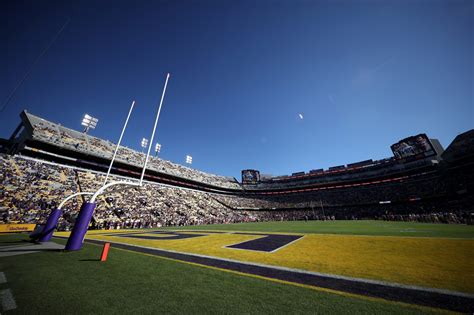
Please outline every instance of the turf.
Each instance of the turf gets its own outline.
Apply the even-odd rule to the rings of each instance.
[[[29,238],[24,238],[26,237],[19,238],[19,234],[20,236],[22,234],[15,233],[11,233],[9,234],[0,234],[0,247],[7,246],[15,246],[23,244],[25,244],[25,242],[29,241]]]
[[[171,227],[165,228],[175,230],[179,229],[188,230],[219,230],[273,232],[300,233],[334,234],[355,235],[401,236],[420,237],[470,238],[474,238],[474,225],[435,224],[408,222],[396,222],[369,220],[361,220],[359,221],[292,221],[247,223],[206,225],[195,226]]]
[[[235,274],[181,263],[112,248],[107,262],[103,263],[97,261],[101,248],[93,245],[85,244],[82,250],[77,252],[56,252],[48,251],[32,254],[1,258],[0,263],[0,270],[6,274],[8,282],[0,285],[0,290],[10,288],[16,300],[18,308],[7,313],[52,313],[85,314],[96,313],[119,314],[132,313],[160,313],[253,314],[311,313],[338,314],[342,313],[361,314],[374,313],[403,314],[431,312],[431,310],[410,307],[398,304],[349,297]],[[28,236],[18,234],[14,236],[0,235],[0,242],[20,242]],[[65,241],[55,239],[58,243]]]
[[[129,230],[116,230],[108,232],[98,231],[89,231],[86,238],[114,242],[123,242],[128,244],[210,256],[242,261],[353,277],[379,280],[404,284],[474,293],[474,274],[465,271],[470,270],[474,256],[474,239],[422,237],[373,236],[322,234],[306,234],[297,241],[272,253],[232,249],[232,245],[240,244],[253,240],[265,240],[262,236],[248,234],[261,232],[225,233],[210,233],[204,236],[184,239],[167,239],[162,233],[167,231],[150,230],[137,232]],[[193,232],[189,235],[198,235],[209,232]],[[61,232],[56,234],[67,237],[68,233]]]

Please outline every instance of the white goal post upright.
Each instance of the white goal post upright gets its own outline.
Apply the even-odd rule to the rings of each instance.
[[[107,176],[104,185],[97,190],[92,197],[89,202],[82,204],[81,209],[65,248],[67,250],[80,250],[82,246],[93,212],[96,206],[95,201],[99,195],[109,188],[116,185],[125,185],[135,187],[141,187],[143,184],[143,180],[148,160],[156,129],[164,98],[170,74],[169,72],[167,74],[163,90],[153,128],[150,143],[144,164],[139,182],[119,181],[107,183]],[[111,166],[109,168],[109,174]],[[117,151],[118,145],[116,149]]]
[[[160,102],[153,129],[150,141],[150,146],[149,144],[147,154],[144,165],[140,179],[140,186],[142,186],[144,176],[149,157],[151,149],[152,144],[154,139],[156,129],[162,106],[162,105],[166,91],[168,82],[171,73],[167,73],[167,74]]]
[[[133,100],[122,130],[117,144],[111,161],[107,172],[106,177],[104,181],[104,186],[106,184],[109,176],[115,159],[123,137],[125,131],[130,117],[133,110],[135,104],[135,100]]]

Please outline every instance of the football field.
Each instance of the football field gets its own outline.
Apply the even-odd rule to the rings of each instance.
[[[441,303],[425,303],[424,297],[412,297],[421,292],[430,292],[472,298],[474,291],[474,274],[471,270],[474,253],[474,229],[470,226],[373,221],[294,221],[200,226],[146,230],[128,230],[90,231],[86,238],[97,243],[110,241],[113,246],[194,264],[204,265],[228,271],[237,271],[250,276],[262,276],[269,279],[334,291],[377,298],[385,298],[402,302],[430,305],[436,307],[440,304],[455,304],[460,301],[446,301],[437,296]],[[58,236],[67,236],[67,233],[57,233]]]
[[[89,231],[87,239],[105,241],[214,257],[231,260],[283,267],[300,270],[390,282],[408,285],[444,289],[470,293],[474,293],[474,273],[465,273],[471,269],[474,256],[474,240],[466,239],[386,236],[375,236],[285,233],[236,231],[150,230],[141,231],[123,230],[113,231]]]
[[[128,289],[131,298],[148,301],[154,293],[145,291],[141,286],[146,284],[161,294],[168,290],[175,292],[176,298],[189,288],[176,287],[184,281],[192,286],[196,277],[202,281],[196,294],[200,296],[205,292],[208,296],[201,302],[220,313],[251,313],[286,312],[375,313],[437,312],[443,310],[466,312],[474,307],[474,273],[471,268],[474,257],[474,226],[368,221],[298,221],[196,226],[141,230],[104,230],[87,232],[84,249],[78,252],[47,252],[6,258],[11,262],[8,269],[39,284],[32,269],[35,263],[25,259],[38,257],[37,278],[46,277],[53,288],[48,294],[56,297],[55,288],[68,288],[68,283],[55,284],[54,276],[62,275],[74,282],[81,278],[105,290],[104,297],[115,292],[121,296]],[[159,299],[159,304],[171,312],[181,312],[191,306],[185,300],[177,307],[174,301]],[[226,292],[229,305],[236,303],[234,310],[227,309],[209,290],[235,291],[235,295]],[[103,242],[112,242],[109,260],[104,263],[96,262]],[[69,232],[57,232],[55,242],[64,243]],[[239,303],[233,300],[240,294],[246,297]],[[29,271],[20,271],[22,264],[30,266]],[[260,305],[259,299],[264,301],[273,300],[270,304]],[[213,274],[208,278],[200,278],[203,273]],[[64,291],[64,299],[68,296],[70,288]],[[23,263],[13,264],[15,258]],[[339,308],[349,302],[348,308]],[[163,268],[168,272],[163,278]],[[252,291],[252,299],[246,295]]]

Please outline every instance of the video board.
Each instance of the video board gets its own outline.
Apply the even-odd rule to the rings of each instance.
[[[260,182],[260,173],[258,170],[254,170],[248,169],[246,170],[242,170],[242,183],[245,184],[256,184]]]
[[[391,149],[396,159],[402,159],[412,157],[414,156],[425,157],[437,154],[426,134],[420,134],[418,135],[409,137],[402,140],[392,145]]]

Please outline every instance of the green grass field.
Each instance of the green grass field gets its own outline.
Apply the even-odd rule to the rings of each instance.
[[[175,261],[112,247],[107,262],[99,262],[101,247],[86,243],[80,252],[50,251],[0,258],[0,272],[4,272],[8,281],[0,285],[0,290],[12,289],[18,308],[6,314],[62,313],[75,314],[149,314],[153,313],[194,314],[286,314],[290,313],[353,314],[403,314],[438,313],[442,311],[398,303],[334,293],[318,289],[294,285]],[[455,238],[474,239],[474,227],[470,226],[373,221],[298,221],[294,222],[272,222],[239,224],[175,227],[170,229],[254,231],[269,232],[337,234]],[[29,239],[27,234],[0,235],[0,246],[20,245]],[[55,242],[65,244],[65,239],[54,238]]]
[[[396,236],[425,237],[462,238],[474,238],[474,226],[445,224],[434,224],[407,222],[396,222],[368,220],[362,221],[293,221],[271,222],[224,224],[193,226],[177,227],[170,227],[167,229],[200,230],[223,230],[246,231],[275,232],[299,233],[336,234],[351,235]]]
[[[103,263],[97,261],[101,251],[99,246],[85,244],[83,250],[76,252],[62,252],[52,251],[2,258],[0,262],[0,271],[5,272],[8,282],[0,285],[0,290],[8,288],[13,292],[18,308],[6,314],[57,314],[61,313],[74,314],[150,314],[154,313],[219,314],[267,314],[310,313],[339,314],[343,313],[360,314],[398,314],[433,313],[429,310],[393,303],[344,296],[315,290],[182,263],[112,248],[107,262]],[[0,235],[0,244],[5,245],[20,244],[28,238],[24,233],[14,235]],[[65,240],[54,239],[60,244]]]

